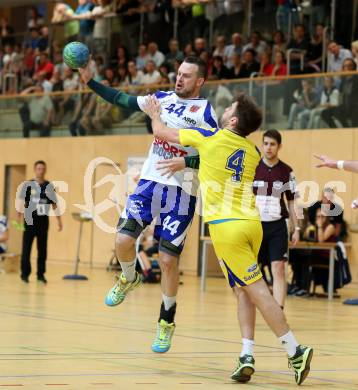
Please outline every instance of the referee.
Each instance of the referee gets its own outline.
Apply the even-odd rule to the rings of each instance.
[[[31,273],[31,264],[30,260],[31,250],[34,238],[37,237],[37,247],[38,251],[37,266],[37,280],[45,284],[47,283],[45,276],[46,269],[47,247],[50,208],[52,207],[55,211],[58,224],[58,231],[62,231],[62,223],[57,204],[57,199],[53,185],[45,179],[46,169],[46,163],[41,160],[35,162],[34,167],[35,178],[25,182],[22,187],[19,196],[20,203],[17,207],[17,219],[20,224],[24,218],[24,229],[22,246],[21,267],[21,278],[25,283],[29,283],[29,276]]]
[[[263,136],[263,152],[264,156],[257,167],[253,187],[254,192],[256,196],[256,204],[259,210],[261,218],[263,231],[263,238],[259,254],[259,262],[263,264],[270,263],[273,277],[273,296],[283,310],[287,291],[287,285],[285,271],[285,265],[288,255],[288,235],[286,219],[290,216],[295,229],[292,238],[292,242],[294,245],[299,241],[300,231],[294,207],[294,201],[296,193],[296,184],[293,169],[278,158],[278,153],[281,147],[282,138],[280,133],[276,130],[267,130]],[[286,198],[288,205],[287,209],[284,198]]]

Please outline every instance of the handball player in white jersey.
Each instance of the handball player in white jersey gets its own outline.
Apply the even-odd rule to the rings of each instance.
[[[156,219],[154,238],[159,241],[159,262],[162,274],[161,284],[162,290],[162,300],[156,336],[152,346],[152,352],[164,353],[169,350],[175,327],[176,298],[179,284],[179,273],[178,262],[194,213],[198,183],[196,165],[198,153],[195,149],[155,139],[151,146],[148,157],[143,167],[138,185],[135,191],[128,199],[127,204],[119,220],[116,238],[116,255],[121,265],[122,272],[117,283],[108,293],[105,301],[107,305],[114,306],[123,302],[128,292],[139,286],[142,280],[135,269],[136,259],[135,242],[143,229]],[[200,98],[200,92],[206,78],[207,70],[206,63],[196,57],[187,57],[179,68],[174,91],[159,91],[155,93],[161,104],[161,118],[168,126],[180,129],[198,127],[217,128],[216,116],[209,102],[205,99]],[[141,111],[146,101],[147,96],[132,96],[116,89],[110,88],[93,80],[93,76],[89,66],[79,70],[84,82],[96,93],[108,102],[133,111]],[[169,178],[158,169],[158,163],[184,157],[186,169],[176,173]]]

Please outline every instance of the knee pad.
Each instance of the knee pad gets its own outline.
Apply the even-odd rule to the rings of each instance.
[[[143,226],[137,221],[134,219],[120,218],[117,227],[117,232],[120,233],[125,234],[136,239],[138,238],[141,233],[146,227],[149,223],[143,222]]]

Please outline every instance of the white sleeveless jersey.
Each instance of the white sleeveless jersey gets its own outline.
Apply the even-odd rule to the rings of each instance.
[[[183,99],[179,97],[173,91],[169,92],[159,91],[154,94],[161,103],[161,120],[168,126],[176,129],[201,127],[208,128],[217,128],[217,120],[216,115],[210,103],[205,99],[198,98],[194,99]],[[179,157],[194,156],[198,155],[197,150],[191,147],[185,147],[181,145],[155,139],[152,144],[147,158],[143,166],[140,178],[160,183],[166,185],[178,186],[191,195],[197,196],[198,183],[197,170],[188,168],[182,171],[176,173],[170,178],[161,175],[161,172],[156,169],[158,161],[171,159],[175,157]],[[142,109],[145,103],[147,96],[137,96],[138,105]]]

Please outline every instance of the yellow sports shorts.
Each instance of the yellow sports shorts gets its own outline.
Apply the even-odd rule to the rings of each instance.
[[[260,221],[246,220],[231,220],[218,223],[214,222],[209,224],[209,229],[214,248],[222,270],[231,287],[243,287],[263,278],[257,261],[263,233]]]

